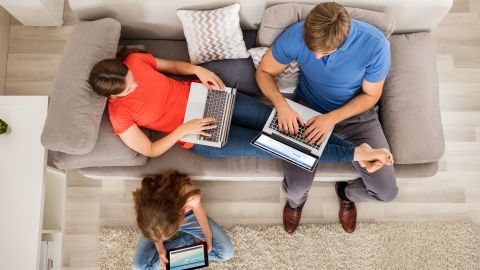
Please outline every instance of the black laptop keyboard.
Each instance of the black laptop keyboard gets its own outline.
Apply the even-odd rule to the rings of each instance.
[[[215,118],[216,120],[215,125],[217,125],[216,129],[206,130],[205,132],[212,135],[211,137],[201,135],[199,136],[200,140],[218,142],[220,139],[223,121],[225,105],[227,101],[227,97],[228,93],[225,91],[213,90],[209,90],[208,93],[205,107],[204,118]]]
[[[278,117],[275,113],[274,117],[270,123],[269,127],[281,133],[286,136],[295,140],[303,143],[309,145],[309,146],[318,150],[318,148],[319,150],[321,145],[313,144],[307,144],[304,140],[304,139],[303,135],[307,128],[307,126],[305,126],[299,125],[299,130],[298,132],[294,134],[290,134],[282,131],[280,131],[278,124]],[[318,142],[318,140],[314,142]]]

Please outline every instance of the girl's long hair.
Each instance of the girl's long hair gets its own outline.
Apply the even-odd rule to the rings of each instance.
[[[144,178],[141,183],[141,188],[133,192],[135,208],[137,217],[136,218],[138,227],[146,238],[156,242],[170,239],[177,231],[179,227],[184,220],[184,208],[187,202],[192,196],[201,194],[200,189],[194,189],[185,193],[185,187],[193,185],[189,177],[176,171],[167,171],[159,176]]]
[[[108,97],[122,93],[126,87],[125,78],[129,69],[123,62],[131,53],[147,53],[146,51],[134,48],[129,48],[126,46],[119,51],[114,59],[105,59],[95,64],[90,73],[88,81],[95,92],[101,96]]]

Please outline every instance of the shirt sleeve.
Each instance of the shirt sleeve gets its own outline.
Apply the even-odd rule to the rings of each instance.
[[[117,109],[110,107],[109,108],[109,115],[110,121],[112,125],[113,130],[116,135],[120,135],[133,125],[135,124],[135,122],[128,111],[123,109]]]
[[[132,54],[128,56],[125,60],[125,62],[127,65],[136,62],[140,62],[149,66],[155,69],[156,69],[156,61],[152,54],[148,53],[132,53]]]
[[[372,83],[379,82],[385,79],[389,71],[391,63],[390,49],[390,45],[388,39],[382,39],[382,41],[378,43],[377,47],[373,54],[373,59],[371,63],[367,66],[365,75],[364,79]]]
[[[274,43],[272,47],[272,54],[276,61],[284,65],[288,64],[297,58],[298,54],[297,46],[294,41],[296,32],[296,25],[292,25],[283,31],[277,38]]]

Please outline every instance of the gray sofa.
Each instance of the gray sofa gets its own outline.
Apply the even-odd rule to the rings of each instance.
[[[125,179],[137,179],[147,175],[153,175],[167,169],[176,169],[189,174],[195,179],[224,180],[281,180],[283,173],[282,161],[257,158],[229,158],[215,159],[202,157],[175,146],[162,156],[155,158],[146,158],[128,149],[113,132],[106,113],[105,100],[95,95],[86,83],[86,78],[91,67],[97,60],[113,57],[117,48],[117,42],[123,45],[143,44],[156,57],[189,61],[186,41],[178,30],[178,22],[172,22],[166,18],[155,19],[171,25],[160,24],[165,31],[161,31],[147,23],[149,12],[145,14],[144,23],[132,20],[127,13],[133,3],[124,2],[119,6],[110,5],[108,1],[88,1],[70,0],[70,4],[74,12],[84,21],[75,26],[72,35],[65,48],[56,79],[46,124],[42,136],[42,143],[52,152],[55,166],[62,170],[77,169],[88,177],[102,179],[114,178]],[[389,38],[391,47],[392,64],[379,105],[379,115],[386,136],[396,160],[395,168],[398,177],[427,177],[435,174],[444,151],[444,142],[438,98],[438,77],[436,67],[435,43],[433,35],[428,31],[434,28],[451,7],[451,1],[426,1],[429,5],[411,11],[410,15],[424,12],[431,17],[405,20],[408,16],[402,7],[395,6],[394,1],[360,1],[357,6],[379,11],[375,12],[349,7],[349,12],[353,18],[366,21],[376,26]],[[312,5],[298,4],[279,6],[268,9],[264,12],[265,6],[260,4],[254,10],[250,1],[238,1],[251,15],[241,13],[244,38],[247,48],[271,45],[275,37],[287,26],[305,17]],[[231,79],[231,70],[239,70],[247,86],[246,92],[262,99],[254,80],[254,67],[250,59],[236,59],[204,64],[227,82]],[[349,178],[357,175],[351,164],[319,164],[315,178]],[[167,14],[179,8],[202,9],[207,8],[193,5],[180,6],[172,2],[154,4]],[[153,140],[163,136],[156,132],[143,130]],[[151,1],[139,1],[134,4],[151,8]],[[116,18],[97,21],[87,21],[110,16]],[[413,3],[407,1],[403,4],[412,7]],[[261,7],[261,20],[256,18]],[[93,10],[92,3],[98,7]]]

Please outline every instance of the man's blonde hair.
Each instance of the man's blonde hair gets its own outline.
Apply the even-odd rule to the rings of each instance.
[[[304,25],[304,40],[309,50],[314,51],[325,51],[323,52],[331,51],[341,46],[345,41],[349,33],[350,27],[350,18],[346,9],[340,4],[333,2],[328,2],[319,4],[313,8],[306,18]]]

